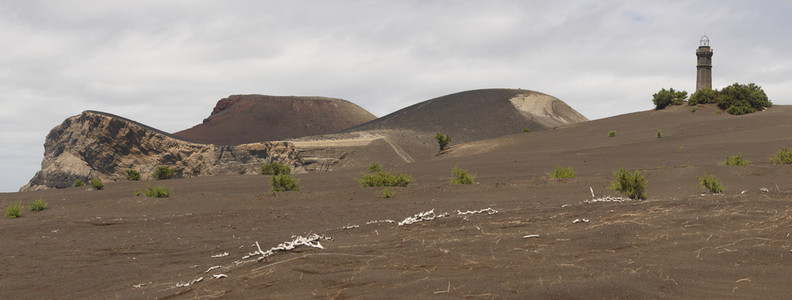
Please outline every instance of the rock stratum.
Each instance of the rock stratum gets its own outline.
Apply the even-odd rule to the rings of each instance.
[[[340,99],[319,97],[272,96],[264,95],[233,95],[218,101],[210,116],[204,120],[202,124],[174,133],[174,135],[189,141],[206,144],[229,145],[235,145],[266,141],[290,139],[323,134],[333,133],[376,119],[374,115],[357,105],[348,101]]]
[[[135,169],[139,171],[143,180],[151,179],[151,173],[157,166],[164,165],[174,168],[176,172],[176,177],[189,177],[231,174],[255,174],[264,163],[276,161],[295,167],[301,166],[302,162],[293,145],[286,142],[271,142],[253,143],[234,146],[219,146],[193,143],[161,131],[115,115],[93,111],[86,111],[79,115],[71,117],[51,130],[45,141],[45,154],[42,164],[42,169],[19,191],[29,191],[50,188],[69,188],[76,179],[98,178],[104,181],[114,181],[126,179],[126,169]]]

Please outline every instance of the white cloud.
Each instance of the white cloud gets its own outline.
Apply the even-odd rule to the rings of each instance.
[[[651,108],[651,94],[663,87],[693,90],[695,82],[695,52],[700,34],[709,34],[715,51],[713,73],[715,88],[738,82],[760,84],[776,104],[790,104],[792,93],[792,60],[787,54],[792,42],[787,14],[792,4],[776,1],[486,1],[151,1],[28,1],[0,4],[0,42],[5,46],[0,61],[0,94],[3,98],[0,125],[0,146],[4,171],[0,175],[0,191],[13,191],[25,183],[39,166],[45,134],[64,119],[88,109],[110,112],[171,132],[191,127],[206,117],[217,100],[232,94],[311,95],[345,98],[380,116],[421,101],[469,89],[498,87],[534,89],[558,97],[590,118],[599,118]]]

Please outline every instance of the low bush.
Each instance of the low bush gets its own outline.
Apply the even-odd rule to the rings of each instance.
[[[718,91],[709,88],[705,88],[697,91],[691,95],[687,105],[694,106],[700,104],[716,103],[716,100],[718,95]],[[693,112],[696,110],[690,110]]]
[[[608,137],[614,137],[616,136],[616,132],[617,131],[613,130],[608,133]]]
[[[625,168],[620,167],[618,171],[613,173],[616,177],[616,181],[611,182],[609,189],[624,193],[631,199],[646,199],[646,181],[641,173],[637,170],[633,173],[628,172]]]
[[[720,193],[722,192],[724,187],[722,185],[714,176],[715,175],[708,175],[704,174],[706,175],[696,176],[699,181],[701,186],[708,190],[709,192],[716,193]]]
[[[473,184],[476,176],[476,174],[469,174],[467,170],[458,168],[459,167],[454,167],[452,170],[452,176],[449,181],[453,184]]]
[[[89,182],[90,184],[92,189],[95,190],[102,190],[104,189],[104,185],[102,181],[100,179],[96,178],[89,180]]]
[[[390,172],[380,171],[380,172],[368,174],[364,174],[359,178],[354,179],[366,187],[371,187],[382,186],[389,187],[398,186],[405,187],[409,185],[414,179],[410,175],[402,174],[394,174]]]
[[[531,132],[531,129],[529,128],[523,128],[522,131],[523,133],[527,133]]]
[[[556,179],[565,179],[576,178],[576,173],[573,169],[572,167],[568,167],[558,166],[550,176],[551,178]]]
[[[21,217],[23,213],[24,209],[24,208],[21,203],[22,202],[17,202],[7,207],[5,210],[6,217],[12,219]]]
[[[29,205],[30,210],[33,211],[41,211],[45,209],[48,205],[48,203],[44,202],[42,197],[40,199],[32,201]]]
[[[695,107],[691,107],[690,110],[691,113],[695,113],[697,111],[698,107],[694,106]]]
[[[452,137],[448,135],[440,134],[442,133],[437,133],[435,137],[435,138],[438,142],[439,146],[441,152],[445,150],[450,143],[452,139]]]
[[[143,193],[146,197],[157,198],[168,198],[170,195],[170,191],[167,187],[160,185],[153,187],[150,185],[148,185],[147,189],[143,191]],[[141,193],[139,190],[137,193],[136,191],[136,196],[140,195]]]
[[[657,130],[656,135],[657,138],[661,138],[662,137],[662,133],[661,130]]]
[[[741,153],[736,154],[738,155],[728,155],[726,156],[726,160],[721,163],[721,165],[726,166],[737,166],[750,165],[751,162],[747,160],[743,160]]]
[[[382,198],[392,198],[395,194],[394,192],[387,187],[386,186],[383,190],[383,193],[379,196]]]
[[[135,181],[140,180],[140,174],[137,170],[131,169],[127,169],[126,172],[128,181],[129,180]]]
[[[166,166],[158,166],[152,173],[152,177],[156,180],[166,180],[171,178],[175,172],[175,170]]]
[[[84,186],[85,184],[85,182],[81,179],[76,179],[73,183],[73,187],[77,187]]]
[[[369,165],[368,170],[369,172],[374,173],[379,172],[382,170],[382,166],[379,164],[375,162],[373,162]]]
[[[727,113],[734,115],[740,115],[762,110],[767,107],[772,106],[772,102],[768,98],[762,88],[754,83],[744,84],[735,83],[722,89],[721,89],[716,98],[717,103],[719,108],[726,110]]]
[[[259,173],[263,175],[272,175],[288,174],[292,173],[290,167],[279,162],[271,162],[262,166],[260,171]]]
[[[653,95],[653,100],[652,100],[656,107],[656,110],[661,110],[665,108],[670,105],[681,105],[687,97],[687,91],[676,91],[672,88],[668,89],[670,90],[662,89]]]
[[[772,164],[792,164],[792,149],[787,148],[783,148],[783,149],[778,150],[770,160]]]
[[[281,173],[271,177],[270,182],[272,189],[272,193],[275,193],[289,191],[300,191],[299,181],[293,177],[289,174],[285,173]]]

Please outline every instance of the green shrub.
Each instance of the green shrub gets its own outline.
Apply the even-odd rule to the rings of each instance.
[[[706,175],[696,176],[699,181],[701,186],[713,193],[720,193],[723,191],[723,187],[719,181],[713,176],[715,175],[708,175],[704,174]]]
[[[660,110],[670,105],[682,105],[687,96],[687,91],[676,91],[672,88],[668,89],[670,90],[662,89],[653,95],[653,100],[652,100],[656,107],[656,110]]]
[[[662,137],[662,133],[661,130],[657,130],[656,135],[657,138],[661,138]]]
[[[440,149],[441,152],[445,150],[451,141],[452,140],[451,136],[447,135],[444,135],[440,133],[437,133],[435,137],[435,138],[438,142]]]
[[[452,170],[452,176],[449,181],[453,184],[473,184],[476,176],[476,174],[468,174],[468,170],[457,168],[459,167],[454,167]]]
[[[690,108],[690,112],[692,113],[696,112],[698,107],[695,106]]]
[[[741,153],[736,154],[738,155],[728,155],[726,156],[726,160],[721,163],[721,165],[726,166],[737,166],[750,165],[751,162],[747,160],[743,160]]]
[[[771,163],[774,164],[792,164],[792,149],[786,148],[784,148],[779,150],[775,153],[774,157],[770,158]]]
[[[263,175],[271,175],[288,174],[292,173],[290,167],[278,162],[271,162],[262,166],[260,171],[259,173]]]
[[[152,176],[155,180],[166,180],[171,178],[175,172],[174,169],[170,168],[166,166],[159,166],[153,171]]]
[[[170,191],[167,187],[160,185],[153,187],[150,185],[148,185],[147,189],[142,192],[146,197],[157,198],[168,198],[170,195]],[[136,191],[136,196],[138,196],[142,193],[140,191]]]
[[[81,179],[76,179],[73,183],[73,187],[77,187],[84,186],[85,184],[83,180]]]
[[[762,110],[766,107],[772,106],[772,104],[765,93],[762,88],[753,83],[750,83],[746,85],[736,83],[724,88],[718,93],[716,100],[720,108],[726,110],[727,113],[734,115],[740,115]]]
[[[12,219],[21,217],[23,213],[24,209],[24,208],[21,203],[22,202],[16,202],[5,209],[6,217]]]
[[[614,174],[616,177],[616,181],[611,182],[609,189],[624,193],[631,199],[646,199],[646,181],[641,173],[637,170],[632,174],[625,169],[621,167]]]
[[[89,182],[93,190],[101,190],[104,188],[104,184],[103,183],[100,179],[96,178],[92,179]]]
[[[708,88],[706,88],[697,91],[691,95],[687,105],[693,106],[699,104],[717,103],[716,102],[719,91]],[[696,110],[690,110],[693,112]]]
[[[128,181],[129,180],[135,181],[140,180],[140,174],[137,170],[131,169],[127,169],[126,172]]]
[[[531,132],[531,129],[529,128],[523,128],[522,131],[523,133],[527,133]]]
[[[387,187],[386,186],[383,190],[383,193],[379,196],[382,198],[392,198],[395,194],[394,192]]]
[[[414,179],[410,175],[402,174],[394,174],[390,172],[381,171],[376,173],[364,174],[359,178],[354,179],[363,185],[363,187],[369,187],[382,186],[389,187],[398,186],[405,187],[409,185]]]
[[[608,137],[614,137],[616,136],[616,132],[617,131],[613,130],[608,133]]]
[[[44,202],[42,197],[40,199],[32,201],[29,205],[31,211],[41,211],[45,209],[48,205],[48,203]]]
[[[572,169],[574,168],[570,167],[557,166],[557,167],[554,171],[550,176],[551,178],[556,179],[564,179],[575,178],[577,177],[576,172]]]
[[[369,172],[374,173],[379,172],[382,170],[382,166],[379,164],[375,162],[373,162],[369,165],[368,170]]]
[[[272,193],[282,192],[289,191],[300,191],[299,181],[293,177],[289,174],[285,173],[281,173],[271,177],[270,181],[272,189]]]

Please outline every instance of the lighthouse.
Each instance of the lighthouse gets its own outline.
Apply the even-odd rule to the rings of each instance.
[[[709,44],[709,38],[705,35],[700,38],[700,45],[696,51],[697,61],[697,72],[696,91],[704,89],[712,89],[712,76],[711,72],[712,66],[712,59],[713,51]]]

